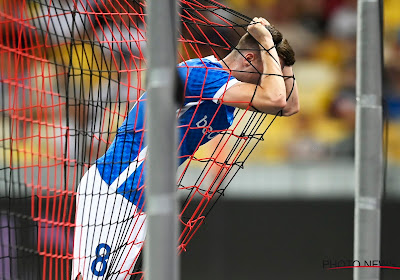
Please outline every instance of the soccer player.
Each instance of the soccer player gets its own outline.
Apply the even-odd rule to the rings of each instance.
[[[299,111],[298,93],[292,70],[294,62],[294,52],[286,40],[282,40],[282,35],[263,18],[254,18],[252,23],[247,28],[248,33],[241,38],[235,50],[219,61],[214,56],[184,61],[178,65],[179,78],[183,81],[185,98],[184,104],[177,112],[179,127],[179,164],[181,164],[201,146],[232,125],[235,108],[254,110],[270,114],[293,115]],[[142,249],[146,233],[146,212],[144,201],[145,170],[144,165],[147,149],[145,138],[145,115],[147,94],[144,93],[128,114],[109,149],[87,172],[82,179],[78,188],[77,199],[76,226],[74,240],[72,279],[128,279]]]

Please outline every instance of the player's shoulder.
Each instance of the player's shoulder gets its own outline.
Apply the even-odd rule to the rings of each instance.
[[[205,84],[208,85],[213,84],[213,86],[221,84],[220,86],[226,83],[229,79],[233,78],[228,70],[227,72],[214,56],[208,56],[208,57],[192,59],[183,62],[178,65],[178,72],[180,77],[184,83],[190,84],[191,89],[196,88],[196,90],[204,90],[203,88]],[[198,88],[195,87],[198,86]]]
[[[184,61],[178,64],[178,67],[186,67],[195,68],[193,67],[200,68],[221,68],[222,70],[222,66],[215,57],[216,56],[211,55],[203,58],[196,58]]]

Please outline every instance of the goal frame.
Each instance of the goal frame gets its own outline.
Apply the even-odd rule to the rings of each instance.
[[[179,280],[179,270],[177,249],[178,241],[178,207],[176,187],[176,168],[177,164],[176,151],[176,113],[177,107],[175,95],[177,84],[176,65],[177,55],[178,25],[177,0],[148,0],[148,75],[147,83],[148,99],[148,154],[147,163],[148,173],[152,176],[147,176],[146,197],[147,228],[145,249],[145,260],[144,264],[145,276],[147,280],[156,280],[160,279],[171,280]]]
[[[357,81],[356,92],[357,96],[355,154],[355,205],[354,228],[354,260],[364,261],[380,259],[381,225],[381,205],[384,185],[383,142],[382,85],[383,47],[382,37],[383,17],[383,0],[358,0],[357,60]],[[353,272],[353,280],[380,280],[380,269],[376,267],[355,268]]]

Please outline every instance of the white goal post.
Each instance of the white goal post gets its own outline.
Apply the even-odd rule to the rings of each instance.
[[[144,267],[146,280],[177,280],[179,276],[177,249],[178,231],[178,220],[176,182],[176,111],[177,107],[175,95],[176,90],[176,68],[178,23],[177,2],[173,0],[148,0],[148,18],[147,23],[148,29],[147,84],[148,100],[147,117],[148,141],[147,172],[152,176],[147,176],[146,199],[147,225],[147,234],[144,249],[145,258]]]
[[[356,130],[356,152],[355,156],[356,178],[354,231],[354,260],[366,261],[380,259],[381,213],[381,205],[384,179],[383,148],[382,86],[383,50],[382,36],[383,0],[358,0],[357,60],[357,91]],[[380,280],[380,268],[354,268],[353,280]]]

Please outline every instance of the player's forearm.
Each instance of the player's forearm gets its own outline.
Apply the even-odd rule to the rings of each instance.
[[[282,113],[283,116],[290,116],[295,114],[299,112],[300,108],[299,100],[298,89],[296,81],[293,77],[293,68],[291,67],[284,67],[283,72],[284,77],[285,75],[286,98],[287,98],[286,106],[283,108]]]
[[[262,59],[264,72],[261,78],[260,85],[259,84],[260,89],[258,90],[261,94],[262,99],[262,103],[266,113],[276,113],[286,106],[286,93],[285,84],[282,75],[281,67],[279,62],[279,58],[275,48],[271,48],[268,52],[263,49],[261,51],[261,57]],[[272,39],[271,42],[264,42],[263,46],[268,46],[273,45]]]

